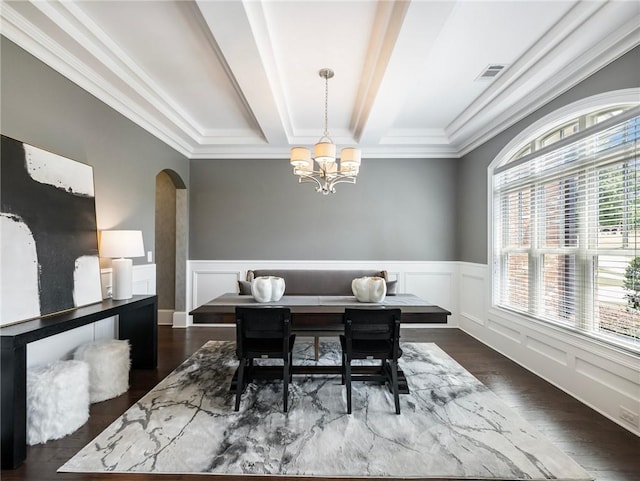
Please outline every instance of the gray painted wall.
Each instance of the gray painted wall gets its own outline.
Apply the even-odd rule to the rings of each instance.
[[[456,238],[458,243],[456,257],[459,261],[487,264],[487,239],[488,235],[487,214],[487,168],[497,155],[513,138],[530,125],[546,115],[572,102],[604,92],[633,87],[640,87],[640,46],[629,52],[547,104],[543,107],[477,148],[460,159],[457,188],[459,193],[458,202],[458,221]]]
[[[173,169],[189,185],[189,168],[193,173],[190,188],[190,259],[393,260],[457,260],[487,263],[487,195],[486,169],[497,153],[519,132],[541,117],[570,102],[605,91],[640,85],[640,47],[635,49],[461,159],[394,160],[364,159],[358,185],[338,185],[338,193],[327,197],[315,193],[310,185],[299,185],[291,174],[288,160],[187,160],[181,155],[5,38],[0,36],[1,90],[0,128],[3,134],[93,166],[96,185],[96,206],[99,229],[122,228],[143,229],[146,251],[155,245],[154,220],[155,176],[164,169]],[[145,258],[138,258],[135,263],[146,263]]]
[[[154,224],[155,176],[164,169],[174,169],[188,186],[189,166],[186,158],[20,48],[4,37],[0,37],[1,81],[1,130],[3,134],[94,167],[97,224],[99,229],[142,229],[146,251],[153,250],[155,242]],[[146,258],[136,258],[133,263],[147,263]]]
[[[325,196],[315,192],[311,184],[299,184],[292,174],[288,160],[191,160],[190,211],[190,258],[201,260],[211,259],[312,260],[455,260],[456,194],[456,159],[403,160],[365,159],[356,185],[338,184],[336,194]]]

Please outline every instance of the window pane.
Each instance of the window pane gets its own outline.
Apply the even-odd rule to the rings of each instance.
[[[540,143],[541,147],[544,147],[551,144],[561,140],[561,131],[557,130],[543,138]]]
[[[504,239],[503,245],[506,247],[529,247],[531,239],[531,227],[532,189],[528,188],[523,190],[506,194],[503,196],[502,211],[503,231]]]
[[[640,341],[640,257],[622,256],[598,256],[596,278],[595,313],[597,317],[597,329],[601,334],[635,342]]]
[[[576,259],[574,255],[543,255],[543,287],[542,312],[544,316],[553,321],[566,323],[574,326],[576,318],[576,306],[575,299],[577,294],[576,289],[577,276],[576,273]]]
[[[517,159],[529,154],[532,152],[532,146],[530,145],[528,145],[513,156],[513,159]]]
[[[598,171],[598,221],[597,244],[598,248],[617,249],[638,249],[640,245],[640,190],[639,185],[640,179],[639,164],[637,160],[617,164]]]
[[[615,116],[623,112],[627,108],[617,108],[612,110],[608,110],[594,114],[592,117],[592,123],[596,124]]]
[[[557,130],[550,133],[543,137],[540,142],[540,146],[543,147],[550,145],[554,143],[575,133],[579,131],[579,125],[577,121],[570,124],[562,127]]]
[[[520,254],[510,254],[506,256],[506,281],[503,292],[503,300],[511,307],[524,311],[528,310],[529,286],[529,268],[528,266],[529,258],[528,254]]]
[[[543,185],[541,192],[544,209],[541,218],[543,225],[543,234],[542,247],[574,247],[578,245],[579,211],[582,205],[578,191],[578,179],[573,176],[547,182]]]

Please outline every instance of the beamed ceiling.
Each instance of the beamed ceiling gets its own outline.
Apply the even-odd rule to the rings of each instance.
[[[314,144],[322,134],[324,118],[324,82],[317,73],[326,66],[336,71],[329,83],[329,132],[338,146],[359,145],[365,158],[401,158],[460,157],[640,43],[640,2],[632,1],[338,1],[317,0],[275,1],[2,1],[2,34],[188,158],[232,159],[247,158],[287,158],[290,146]],[[487,66],[504,65],[499,74],[491,79],[479,78]]]

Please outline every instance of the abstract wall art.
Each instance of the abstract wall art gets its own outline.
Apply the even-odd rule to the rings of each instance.
[[[0,160],[0,326],[50,314],[101,301],[100,270],[98,252],[93,173],[92,167],[43,150],[2,135]]]

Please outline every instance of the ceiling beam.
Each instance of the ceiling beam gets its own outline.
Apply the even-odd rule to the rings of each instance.
[[[417,80],[416,69],[428,65],[427,58],[442,28],[446,25],[447,19],[455,7],[456,2],[420,2],[396,1],[388,13],[384,10],[390,8],[381,4],[379,17],[387,16],[385,36],[381,45],[372,44],[371,48],[375,53],[367,63],[368,72],[364,74],[366,94],[361,100],[355,120],[354,131],[358,143],[375,145],[379,144],[392,127],[398,115],[408,102],[416,87]],[[380,17],[376,23],[383,23]]]
[[[230,79],[237,87],[237,93],[243,100],[260,128],[266,144],[273,145],[288,144],[283,122],[276,103],[272,85],[273,79],[265,67],[264,55],[268,55],[268,45],[265,45],[264,23],[256,12],[256,8],[262,8],[260,3],[242,2],[213,2],[200,0],[196,2],[209,29],[222,57],[220,60],[226,65]]]

